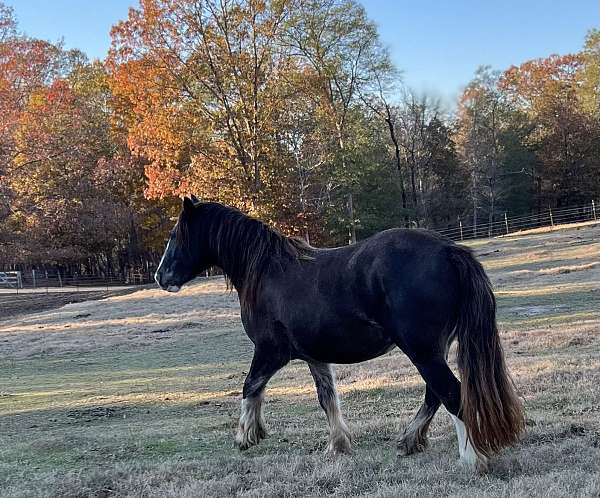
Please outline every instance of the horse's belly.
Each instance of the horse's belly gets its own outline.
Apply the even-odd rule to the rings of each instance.
[[[304,359],[317,361],[325,363],[338,363],[342,364],[357,363],[378,357],[386,353],[395,347],[395,344],[388,335],[379,327],[359,327],[357,328],[333,329],[329,328],[312,334],[306,334],[304,338],[298,338],[297,345],[299,356]]]

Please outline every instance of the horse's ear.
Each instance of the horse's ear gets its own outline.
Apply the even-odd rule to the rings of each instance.
[[[182,206],[183,211],[187,213],[191,213],[194,209],[195,208],[194,201],[188,197],[184,197],[183,201]]]
[[[200,203],[200,200],[193,194],[192,193],[191,197],[190,197],[194,204],[196,204]]]

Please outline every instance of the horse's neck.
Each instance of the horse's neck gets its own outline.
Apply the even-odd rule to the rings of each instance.
[[[239,240],[236,239],[235,234],[228,237],[222,237],[213,239],[210,243],[210,250],[215,261],[215,265],[221,268],[232,285],[239,293],[243,293],[246,284],[245,279],[247,272],[247,254],[244,247],[240,247]]]

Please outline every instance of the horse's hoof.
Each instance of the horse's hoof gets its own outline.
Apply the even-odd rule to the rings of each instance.
[[[351,454],[352,452],[351,442],[348,436],[344,435],[329,441],[325,453],[330,456],[347,455]]]
[[[463,460],[459,460],[459,464],[468,471],[478,475],[486,475],[489,471],[489,463],[486,461],[482,461],[478,460],[475,464],[468,462],[464,462]]]
[[[251,446],[247,443],[246,443],[235,441],[234,446],[240,451],[244,451],[246,450]]]
[[[237,447],[240,451],[244,451],[255,445],[259,444],[259,441],[253,442],[255,441],[250,441],[246,439],[238,439],[236,436],[235,441],[235,447]]]
[[[235,444],[240,451],[246,450],[252,446],[257,445],[263,439],[267,437],[267,433],[265,428],[261,425],[245,430],[240,427],[235,437]]]
[[[427,448],[428,444],[427,438],[421,437],[417,435],[411,434],[404,434],[402,438],[398,441],[397,446],[398,452],[398,456],[408,456],[416,453],[423,452]]]
[[[477,453],[475,458],[471,458],[463,456],[459,459],[459,463],[465,468],[470,471],[477,474],[484,474],[488,473],[489,469],[489,458]]]

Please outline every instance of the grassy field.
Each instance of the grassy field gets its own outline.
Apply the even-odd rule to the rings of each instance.
[[[226,292],[220,279],[190,286],[174,296],[150,289],[98,301],[88,301],[0,322],[0,497],[218,497],[233,496],[256,497],[329,496],[412,497],[600,496],[600,226],[587,226],[554,232],[476,242],[472,244],[487,268],[497,291],[501,332],[509,364],[525,402],[528,421],[522,443],[496,456],[487,475],[474,475],[459,465],[456,437],[450,417],[442,409],[432,423],[430,447],[424,453],[401,458],[396,455],[395,441],[421,402],[424,385],[416,370],[398,350],[365,364],[337,367],[343,410],[354,436],[354,455],[330,460],[323,455],[328,431],[307,366],[294,361],[269,383],[264,412],[271,436],[243,454],[232,447],[243,382],[251,357],[251,344],[241,329],[236,296]]]
[[[128,294],[132,292],[135,288],[123,289],[67,291],[63,289],[58,292],[44,292],[42,288],[38,292],[22,291],[17,293],[12,289],[0,289],[0,321],[49,309],[57,308],[68,304],[92,300],[104,299],[109,297]]]

